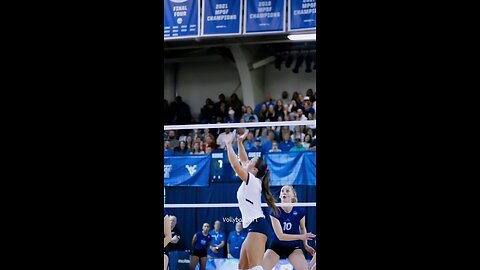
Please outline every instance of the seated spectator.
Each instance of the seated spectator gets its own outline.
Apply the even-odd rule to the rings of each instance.
[[[275,134],[273,130],[267,129],[267,139],[262,141],[262,153],[268,153],[272,147],[273,142],[275,139]]]
[[[294,151],[306,151],[307,149],[303,147],[301,139],[297,138],[295,140],[295,145],[289,150],[293,152]]]
[[[253,132],[249,131],[248,135],[247,133],[247,138],[244,140],[243,144],[246,151],[251,151],[249,150],[255,146],[253,145],[255,145]]]
[[[288,108],[288,112],[290,113],[292,112],[296,112],[298,108],[297,103],[295,99],[292,99],[290,104]]]
[[[315,97],[312,89],[310,88],[311,89],[307,89],[306,96],[308,96],[310,101],[313,103],[315,101]]]
[[[226,123],[238,123],[238,121],[235,117],[235,113],[233,109],[230,109],[228,113],[228,117],[225,120]]]
[[[235,112],[234,117],[235,115],[235,119],[240,119],[242,114],[242,109],[243,103],[238,97],[236,93],[234,93],[230,96],[229,105]]]
[[[290,150],[294,145],[294,144],[291,140],[290,133],[284,132],[283,135],[282,139],[283,139],[279,144],[279,149],[283,151],[281,152],[286,152],[290,151]]]
[[[266,104],[262,104],[259,112],[257,115],[258,115],[258,121],[261,122],[265,122],[267,110],[267,108]]]
[[[215,109],[214,102],[209,98],[207,98],[205,102],[205,104],[201,109],[199,118],[199,122],[203,124],[210,123],[214,123],[215,117]]]
[[[263,105],[265,105],[265,109],[266,107],[267,109],[270,104],[274,104],[273,99],[272,100],[270,94],[268,94],[265,96],[265,100],[261,102],[256,105],[254,110],[254,114],[259,115],[260,112]]]
[[[214,136],[210,134],[208,134],[205,136],[205,140],[202,151],[203,149],[207,154],[206,148],[209,147],[212,149],[210,150],[214,150],[218,149],[218,145],[215,142]]]
[[[261,142],[262,144],[269,140],[268,135],[269,128],[265,127],[266,128],[261,128],[260,135]]]
[[[311,113],[312,115],[315,114],[315,110],[312,107],[312,103],[309,101],[304,102],[305,105],[304,106],[305,109],[304,112],[305,117],[308,117],[308,114]]]
[[[272,149],[269,150],[270,153],[275,152],[281,152],[283,151],[278,148],[279,145],[277,141],[273,141],[272,144]]]
[[[183,101],[181,96],[177,96],[176,98],[175,96],[175,102],[172,103],[171,109],[172,109],[174,113],[174,117],[171,123],[175,125],[190,124],[192,120],[192,116],[191,114],[189,105]]]
[[[209,146],[205,148],[205,154],[211,154],[213,150],[212,147]]]
[[[208,258],[224,258],[224,247],[226,244],[226,237],[225,233],[221,228],[221,224],[220,220],[216,220],[214,224],[214,229],[212,229],[209,233],[212,238],[209,249],[207,252],[208,256]]]
[[[303,110],[299,108],[298,110],[297,108],[297,117],[298,121],[305,121],[309,119],[304,115]]]
[[[285,104],[283,106],[282,113],[283,111],[282,117],[283,115],[283,121],[287,121],[287,117],[288,117],[290,112],[289,109],[289,105]]]
[[[225,96],[222,92],[218,97],[219,101],[214,104],[215,114],[215,116],[217,116],[221,115],[222,112],[221,111],[222,103],[224,107],[227,104]]]
[[[283,104],[289,105],[290,100],[288,98],[288,93],[287,91],[283,91],[282,94],[282,100]]]
[[[220,106],[219,110],[217,111],[215,116],[216,118],[220,117],[222,119],[226,119],[228,116],[228,108],[226,103],[221,103]]]
[[[205,152],[201,150],[201,147],[199,142],[195,142],[192,150],[190,153],[191,154],[205,154]]]
[[[231,129],[229,128],[225,128],[225,131],[219,134],[219,135],[216,141],[217,145],[219,146],[218,149],[225,149],[226,147],[226,137],[229,136]]]
[[[174,149],[174,154],[177,155],[186,155],[190,153],[190,150],[189,152],[186,146],[186,142],[184,141],[180,141],[179,146],[175,148]]]
[[[188,151],[191,152],[193,147],[193,140],[191,136],[189,134],[186,139],[186,143]]]
[[[253,123],[254,122],[258,122],[258,116],[254,114],[253,115],[252,108],[249,106],[246,107],[246,112],[242,117],[245,121],[246,122],[251,122],[250,119],[252,116],[254,119]]]
[[[247,234],[243,229],[242,224],[241,222],[237,222],[235,227],[235,231],[230,232],[229,236],[228,237],[227,244],[228,258],[234,258],[239,259],[240,255],[241,247],[246,238]]]
[[[310,147],[310,145],[312,140],[311,135],[307,134],[304,137],[304,139],[302,144],[305,149],[309,149]]]
[[[251,147],[249,151],[256,152],[263,152],[262,149],[262,145],[260,137],[258,137],[255,139],[255,143],[253,147]]]
[[[274,110],[274,105],[270,104],[267,111],[265,115],[265,119],[271,121],[272,121],[272,122],[277,120],[276,115],[275,108]]]
[[[179,142],[176,136],[176,132],[173,130],[169,130],[168,135],[168,139],[170,142],[170,147],[173,149],[179,146]]]
[[[282,100],[277,100],[276,103],[275,107],[274,105],[275,114],[278,120],[279,115],[280,116],[284,117],[283,107],[284,109],[283,102]]]
[[[310,150],[316,151],[316,138],[314,138],[311,142],[309,147],[309,151]]]
[[[184,141],[186,141],[188,134],[186,131],[187,130],[181,130],[177,132],[178,136],[178,140],[179,142],[183,140]]]
[[[300,126],[296,126],[295,129],[294,133],[291,136],[291,140],[293,141],[298,138],[299,139],[303,142],[305,137],[305,134],[301,132],[301,130]]]
[[[164,155],[167,156],[174,155],[174,151],[171,149],[170,142],[171,141],[167,140],[165,141],[164,142]]]

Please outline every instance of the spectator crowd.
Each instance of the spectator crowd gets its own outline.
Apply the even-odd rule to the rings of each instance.
[[[177,96],[174,102],[169,103],[164,99],[164,125],[174,125],[198,123],[203,124],[228,123],[270,122],[316,120],[316,93],[311,89],[307,89],[305,96],[295,91],[290,99],[289,92],[283,91],[281,99],[273,100],[268,94],[264,100],[253,107],[244,104],[234,92],[227,101],[225,94],[219,94],[217,102],[213,102],[211,98],[207,98],[201,110],[197,121],[193,119],[189,105],[184,102],[181,96]],[[257,151],[262,153],[296,151],[316,150],[316,125],[303,125],[279,126],[255,128],[237,128],[238,133],[248,132],[247,138],[244,142],[246,151]],[[225,139],[228,134],[233,131],[229,128],[221,129],[206,128],[202,130],[195,129],[191,130],[165,131],[164,136],[164,155],[185,155],[208,154],[215,150],[225,149]]]

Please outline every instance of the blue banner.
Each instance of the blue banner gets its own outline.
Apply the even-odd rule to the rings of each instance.
[[[270,186],[296,185],[316,185],[316,151],[303,151],[301,152],[289,152],[269,153],[264,156],[270,171]]]
[[[286,0],[246,0],[245,4],[244,21],[245,21],[244,34],[267,33],[285,32],[285,20],[286,4]]]
[[[200,17],[199,0],[164,0],[164,39],[186,38],[191,37],[195,37],[199,36],[199,22]]]
[[[192,186],[201,187],[208,186],[209,182],[210,168],[210,162],[211,160],[210,155],[193,155],[189,156],[164,156],[164,186]]]
[[[202,28],[202,36],[208,36],[213,35],[217,36],[232,35],[237,35],[241,34],[241,21],[242,1],[236,0],[204,0],[203,5]]]
[[[288,27],[289,25],[288,31],[295,31],[312,30],[316,29],[316,0],[289,0],[289,20]]]

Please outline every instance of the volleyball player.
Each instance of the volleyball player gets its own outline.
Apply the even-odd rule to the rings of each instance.
[[[212,237],[209,233],[210,224],[204,223],[202,227],[202,231],[197,232],[193,237],[192,242],[192,253],[190,263],[190,270],[195,270],[197,264],[200,260],[200,270],[205,270],[206,266],[207,258],[207,251],[210,245],[210,240],[211,242]]]
[[[271,213],[270,215],[271,221],[275,234],[273,239],[264,255],[262,265],[264,269],[272,269],[280,259],[287,258],[292,266],[297,270],[308,270],[308,265],[300,245],[302,240],[307,252],[313,255],[316,251],[308,245],[308,240],[312,239],[316,236],[311,233],[307,233],[305,225],[305,217],[306,211],[304,207],[282,206],[279,214]],[[292,186],[283,186],[280,193],[280,198],[282,203],[294,203],[298,201],[296,193]]]
[[[171,240],[172,237],[171,232],[169,215],[167,213],[165,209],[164,210],[164,250],[165,248]],[[168,257],[164,252],[164,270],[166,270],[168,266]]]
[[[275,201],[270,191],[269,185],[270,181],[270,175],[265,161],[261,158],[255,157],[249,161],[242,141],[247,137],[248,132],[244,132],[241,136],[237,136],[238,148],[238,158],[235,153],[232,146],[235,130],[231,135],[226,137],[226,144],[229,161],[233,169],[241,179],[242,183],[237,192],[237,197],[242,218],[242,222],[243,228],[246,228],[248,232],[247,237],[241,248],[239,263],[239,269],[263,270],[262,265],[263,256],[267,239],[267,223],[261,208],[261,195],[264,195],[268,205],[274,213],[279,213],[278,209],[275,205]]]

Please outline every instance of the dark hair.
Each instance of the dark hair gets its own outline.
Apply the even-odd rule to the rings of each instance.
[[[264,196],[266,200],[268,205],[273,211],[276,216],[278,216],[280,212],[278,208],[275,204],[275,200],[273,196],[270,191],[270,173],[268,169],[267,170],[267,165],[265,161],[260,157],[259,157],[255,165],[255,166],[258,170],[256,177],[261,178],[262,184],[262,193]]]

